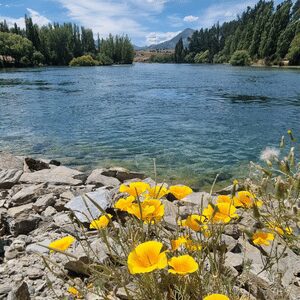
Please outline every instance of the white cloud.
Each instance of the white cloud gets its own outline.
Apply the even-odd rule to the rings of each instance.
[[[51,22],[49,19],[44,16],[43,16],[36,11],[29,8],[27,8],[29,15],[32,19],[33,21],[33,23],[37,24],[40,26],[46,25]],[[17,18],[13,18],[4,16],[0,16],[0,21],[6,20],[7,23],[9,27],[15,26],[14,25],[15,22],[20,28],[25,28],[25,24],[24,17]]]
[[[101,37],[106,37],[109,33],[116,34],[127,34],[132,38],[140,41],[145,44],[148,40],[147,36],[151,34],[149,28],[142,25],[146,19],[151,22],[155,22],[156,15],[162,12],[166,3],[170,0],[120,0],[116,1],[108,0],[56,0],[67,10],[70,18],[88,28],[92,28],[95,33],[99,33]]]
[[[36,11],[32,9],[28,8],[27,7],[27,12],[28,10],[29,14],[33,21],[33,23],[40,25],[38,26],[43,26],[48,24],[52,22],[46,17],[40,14]]]
[[[199,17],[191,15],[187,16],[185,16],[183,20],[186,22],[194,22],[198,20],[199,18]]]
[[[148,34],[147,33],[146,40],[147,44],[149,45],[161,43],[165,41],[167,41],[171,39],[180,33],[182,31],[177,31],[179,32],[152,32]]]
[[[230,21],[236,18],[238,14],[242,13],[247,7],[248,6],[254,6],[257,2],[257,0],[248,0],[244,2],[235,3],[237,2],[230,2],[217,4],[209,6],[201,15],[198,20],[199,22],[198,21],[199,26],[203,27],[207,27],[211,26],[219,21],[221,25],[223,22]]]

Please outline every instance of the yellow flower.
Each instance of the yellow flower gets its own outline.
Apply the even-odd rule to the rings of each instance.
[[[205,230],[207,229],[207,225],[202,224],[206,221],[204,220],[206,220],[204,216],[196,215],[189,215],[186,220],[183,220],[178,224],[182,226],[188,227],[193,230],[197,232],[200,231]]]
[[[139,196],[149,190],[150,190],[150,185],[146,183],[142,182],[133,182],[128,185],[122,184],[120,187],[120,192],[122,193],[126,193],[130,195],[135,197]]]
[[[71,236],[67,236],[63,238],[50,243],[49,246],[51,248],[55,249],[55,250],[64,251],[66,250],[74,243],[75,239],[75,238]],[[54,250],[51,250],[52,253]]]
[[[136,247],[129,255],[127,261],[129,270],[131,274],[144,273],[152,272],[157,269],[164,269],[167,265],[167,257],[165,252],[161,252],[163,245],[162,243],[155,241],[150,241],[141,244]]]
[[[123,211],[127,211],[128,209],[133,203],[135,199],[135,197],[131,196],[130,196],[126,198],[122,198],[117,201],[114,206],[115,208],[120,210]]]
[[[90,229],[103,229],[107,227],[109,223],[111,218],[112,218],[112,215],[110,214],[105,215],[101,216],[98,220],[93,220],[90,225]]]
[[[163,197],[167,194],[169,193],[168,189],[162,185],[163,186],[157,186],[150,188],[149,192],[149,196],[150,198],[159,199]]]
[[[187,241],[187,237],[182,236],[175,240],[172,240],[171,243],[172,250],[174,251],[180,248],[180,246],[186,244],[188,240]]]
[[[215,205],[215,209],[211,204],[207,205],[209,206],[203,210],[203,214],[207,219],[213,223],[228,223],[230,222],[232,218],[238,217],[238,215],[234,212],[236,212],[236,208],[232,205],[229,203],[219,203]]]
[[[69,287],[68,290],[68,292],[74,296],[78,299],[82,299],[83,298],[79,291],[74,287]]]
[[[194,258],[188,255],[185,255],[177,257],[172,257],[169,261],[168,263],[171,268],[172,266],[172,269],[169,269],[168,272],[173,274],[186,275],[186,274],[193,273],[197,271],[199,267],[197,262],[194,259]]]
[[[294,232],[293,231],[291,227],[285,227],[285,228],[275,223],[272,223],[272,222],[268,224],[268,226],[271,230],[272,229],[280,235],[286,235],[284,234],[290,235]]]
[[[228,297],[222,294],[212,294],[207,296],[202,300],[231,300]]]
[[[164,206],[160,200],[154,199],[147,199],[145,200],[139,204],[133,204],[129,207],[127,211],[131,214],[135,216],[139,219],[142,220],[146,223],[152,223],[150,222],[160,221],[164,215]]]
[[[174,185],[176,186],[171,186],[169,189],[170,193],[174,195],[176,198],[176,199],[180,200],[191,194],[193,192],[192,189],[187,186],[181,185]]]
[[[226,195],[219,195],[217,198],[216,202],[219,203],[228,203],[233,205],[233,200],[230,196]]]
[[[257,231],[252,237],[253,243],[256,245],[263,245],[268,246],[270,245],[270,241],[274,240],[274,235],[271,233],[264,232],[260,231]]]
[[[233,197],[233,204],[235,207],[239,207],[250,208],[254,206],[254,203],[257,207],[261,207],[263,203],[261,202],[263,201],[256,200],[254,195],[247,191],[239,191],[236,196]]]

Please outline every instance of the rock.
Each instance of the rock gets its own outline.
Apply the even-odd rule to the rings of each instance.
[[[85,246],[79,245],[72,254],[76,256],[78,260],[70,260],[65,264],[65,268],[69,271],[74,272],[78,274],[89,275],[89,271],[87,263],[94,261],[92,262],[103,263],[108,257],[108,256],[105,250],[106,248],[105,244],[100,240],[98,239],[90,243],[90,246]]]
[[[221,239],[222,241],[226,246],[227,251],[231,251],[236,247],[237,243],[237,242],[233,237],[223,234],[222,235]]]
[[[57,211],[54,207],[50,206],[46,208],[42,214],[44,217],[50,217],[56,214],[57,212]]]
[[[51,194],[44,195],[39,198],[38,199],[33,205],[33,209],[37,212],[41,212],[45,210],[47,207],[52,206],[55,204],[55,200],[54,195],[53,193],[49,193]]]
[[[0,285],[0,299],[6,299],[6,297],[11,290],[12,289],[11,285],[7,284],[2,284],[4,285]]]
[[[85,176],[82,172],[62,166],[59,166],[53,169],[46,169],[34,172],[35,173],[25,173],[20,177],[20,182],[32,184],[42,183],[46,183],[56,185],[70,185],[74,186],[82,184],[82,180]]]
[[[135,179],[144,179],[145,177],[146,176],[142,173],[136,172],[132,172],[124,168],[120,167],[112,167],[107,170],[103,170],[102,175],[108,176],[110,177],[114,177],[118,179],[122,182],[126,180]]]
[[[44,247],[40,245],[48,246],[51,242],[51,240],[49,239],[47,239],[43,241],[38,243],[29,244],[26,248],[26,253],[30,254],[37,253],[44,254],[48,254],[50,250],[45,247]]]
[[[41,160],[38,160],[28,157],[26,158],[25,159],[25,168],[27,167],[29,171],[33,172],[35,171],[39,171],[45,169],[50,169],[49,164]]]
[[[74,194],[70,191],[68,191],[70,190],[66,191],[61,194],[60,193],[60,198],[65,199],[63,200],[68,200],[68,201],[74,198]]]
[[[6,260],[14,259],[15,258],[21,255],[22,255],[25,250],[25,242],[21,240],[14,240],[12,244],[7,248],[5,252],[5,256]]]
[[[243,267],[244,261],[243,256],[244,255],[235,253],[227,252],[226,255],[225,261],[225,265],[234,267],[234,268],[240,272],[241,272]]]
[[[24,163],[23,160],[8,153],[0,152],[0,170],[8,170],[12,169],[19,170],[23,171],[23,167]]]
[[[79,196],[74,198],[68,203],[67,203],[65,207],[72,211],[78,219],[82,222],[86,222],[90,223],[91,220],[96,219],[103,214],[88,198],[88,197],[92,199],[99,206],[104,210],[111,206],[112,202],[112,196],[110,192],[105,189],[101,188],[94,192],[86,193],[87,197],[83,196]]]
[[[40,269],[39,268],[31,267],[32,268],[28,268],[26,273],[29,279],[35,280],[43,277],[43,271]]]
[[[120,185],[120,181],[117,178],[105,176],[106,175],[102,175],[103,169],[97,169],[93,171],[87,179],[86,184],[91,184],[96,186],[97,187],[107,186],[112,187],[116,187]]]
[[[63,213],[60,213],[54,216],[54,222],[57,227],[62,227],[66,225],[67,224],[72,224],[72,223],[68,215],[68,214],[61,212]]]
[[[9,208],[7,212],[9,216],[13,218],[17,218],[19,216],[23,214],[26,215],[30,214],[30,213],[32,210],[33,204],[31,203],[29,203],[27,204],[15,207]]]
[[[32,202],[33,202],[41,195],[42,195],[45,188],[45,186],[44,184],[40,184],[38,185],[34,185],[27,187],[23,188],[12,197],[12,202],[14,206],[15,206],[26,204]]]
[[[23,215],[9,222],[9,229],[11,233],[15,236],[17,236],[21,234],[25,234],[25,235],[29,233],[38,227],[38,225],[41,219],[40,216],[36,215],[24,216]]]
[[[15,169],[6,169],[4,170],[0,170],[0,189],[8,189],[10,188],[17,183],[23,172],[23,171]]]
[[[210,194],[205,192],[193,192],[193,193],[189,195],[181,200],[179,202],[180,205],[188,205],[197,206],[200,210],[201,206],[203,208],[207,207],[208,203],[212,200],[212,198]]]
[[[26,282],[22,282],[19,286],[10,291],[8,295],[7,300],[29,300],[31,299],[27,283]]]

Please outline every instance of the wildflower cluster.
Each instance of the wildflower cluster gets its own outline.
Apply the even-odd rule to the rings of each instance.
[[[272,270],[274,264],[279,261],[287,247],[295,247],[297,242],[293,230],[299,219],[292,209],[300,194],[300,183],[299,166],[290,163],[294,157],[293,152],[281,162],[277,154],[270,157],[279,163],[279,176],[272,176],[276,172],[270,159],[267,163],[268,168],[255,166],[261,173],[258,184],[254,179],[243,182],[234,181],[230,192],[225,195],[210,195],[209,199],[200,199],[193,211],[180,211],[186,203],[185,198],[194,192],[188,186],[178,185],[169,187],[165,184],[151,184],[141,181],[121,185],[112,210],[102,213],[99,218],[90,222],[89,229],[98,236],[108,249],[110,259],[105,263],[88,263],[90,279],[93,283],[93,292],[104,297],[122,287],[128,299],[151,299],[230,300],[247,299],[238,292],[237,287],[244,286],[250,268],[244,268],[238,280],[233,271],[225,265],[227,246],[224,240],[224,234],[235,227],[239,232],[238,243],[241,239],[257,249],[265,257],[263,271]],[[50,250],[66,251],[75,242],[75,238],[68,236],[60,240],[52,242],[49,246]],[[81,294],[74,287],[70,287],[70,293],[78,298]],[[287,246],[278,248],[278,244]]]

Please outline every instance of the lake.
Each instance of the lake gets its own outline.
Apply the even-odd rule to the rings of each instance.
[[[300,70],[261,68],[243,68],[219,65],[136,64],[131,66],[91,67],[82,68],[56,67],[0,71],[0,150],[20,155],[28,155],[55,158],[68,165],[83,169],[95,168],[101,166],[121,165],[134,170],[146,171],[148,175],[153,176],[153,158],[156,158],[158,173],[162,179],[187,183],[199,187],[209,184],[217,173],[221,174],[219,179],[227,181],[235,177],[247,174],[249,161],[259,161],[260,152],[267,146],[278,146],[281,137],[289,129],[293,129],[296,136],[300,134]]]

